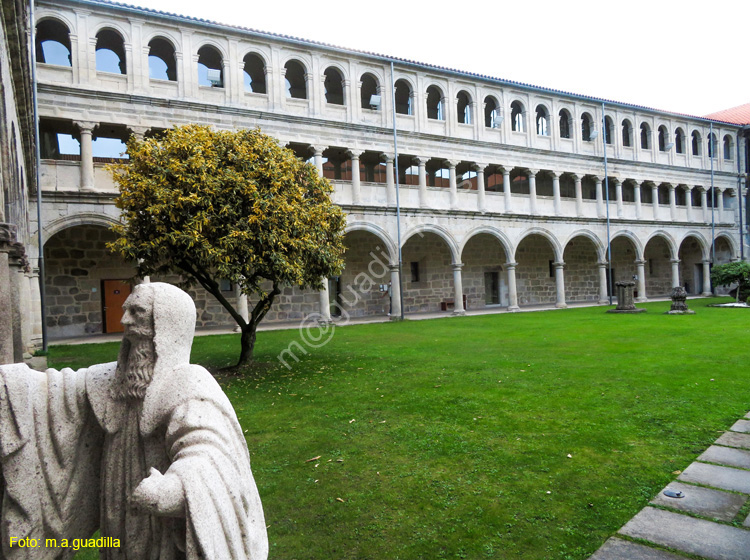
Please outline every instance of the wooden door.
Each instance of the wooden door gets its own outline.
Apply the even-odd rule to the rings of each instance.
[[[102,285],[103,301],[104,333],[112,333],[123,332],[123,328],[120,322],[123,315],[122,305],[131,293],[131,285],[124,280],[103,280]]]

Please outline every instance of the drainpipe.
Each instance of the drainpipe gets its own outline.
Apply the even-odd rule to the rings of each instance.
[[[614,285],[612,275],[611,235],[610,232],[610,205],[608,183],[607,154],[607,135],[605,109],[605,104],[602,102],[602,143],[604,151],[604,164],[605,180],[604,185],[606,196],[606,220],[607,242],[607,249],[608,271],[610,289],[609,290],[609,305],[613,305],[613,297]]]
[[[715,266],[715,214],[716,200],[714,184],[714,155],[715,148],[713,140],[713,124],[711,121],[709,130],[708,145],[711,168],[711,191],[712,195],[711,198],[712,202],[711,215],[711,231],[712,235],[711,252],[711,264]]]
[[[745,240],[745,235],[743,219],[742,179],[741,152],[741,138],[747,136],[747,132],[750,131],[750,125],[745,125],[737,132],[737,158],[738,180],[738,196],[739,218],[740,253],[741,261],[745,260],[744,250]]]
[[[398,269],[399,294],[400,302],[400,320],[404,320],[403,290],[402,271],[402,249],[401,245],[400,214],[400,197],[399,193],[400,189],[399,180],[398,155],[396,117],[395,80],[394,79],[394,64],[391,60],[390,68],[391,72],[392,92],[392,111],[393,127],[394,149],[394,163],[396,196],[397,224]]]

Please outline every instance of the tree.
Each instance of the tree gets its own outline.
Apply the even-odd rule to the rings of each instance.
[[[723,286],[728,286],[737,282],[737,301],[744,300],[750,295],[750,263],[743,261],[738,261],[714,266],[711,271],[711,280],[714,285]]]
[[[256,130],[217,131],[205,126],[189,125],[168,130],[163,137],[128,141],[129,163],[111,166],[111,172],[121,192],[114,202],[122,211],[122,221],[112,229],[120,236],[108,247],[125,258],[139,261],[137,277],[175,273],[182,275],[184,288],[198,283],[216,298],[241,328],[241,350],[238,366],[251,364],[257,328],[285,284],[320,290],[323,278],[339,274],[343,266],[345,215],[331,200],[332,187],[327,180],[319,176],[315,167],[299,160],[291,151],[279,146],[276,140]],[[220,279],[232,281],[253,304],[247,322],[220,290]]]

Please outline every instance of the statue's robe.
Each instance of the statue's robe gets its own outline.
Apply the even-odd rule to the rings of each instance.
[[[212,376],[202,367],[186,363],[157,371],[141,404],[112,398],[116,362],[76,371],[71,370],[36,372],[21,364],[0,367],[0,457],[4,486],[2,509],[2,555],[9,559],[71,558],[75,551],[45,548],[47,538],[61,539],[88,538],[99,527],[101,535],[120,539],[120,548],[102,548],[101,557],[108,560],[180,559],[265,560],[268,549],[262,506],[250,468],[248,449],[232,406]],[[184,489],[185,518],[153,516],[135,512],[126,502],[139,482],[148,476],[149,467],[178,476]],[[39,548],[9,548],[9,537],[31,537],[39,540]]]

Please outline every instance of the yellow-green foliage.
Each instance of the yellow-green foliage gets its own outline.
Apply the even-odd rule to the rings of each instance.
[[[279,146],[276,140],[256,130],[218,131],[205,126],[191,125],[171,129],[162,137],[138,141],[132,138],[128,145],[129,163],[110,167],[120,191],[116,204],[122,211],[122,224],[113,228],[120,237],[109,247],[127,259],[143,259],[138,271],[141,275],[174,272],[191,274],[205,286],[208,279],[223,278],[239,285],[245,294],[267,296],[261,285],[265,279],[276,285],[289,284],[304,287],[320,287],[321,278],[338,274],[343,266],[345,214],[329,199],[332,188],[326,179],[319,177],[314,166],[302,162],[290,151]]]

